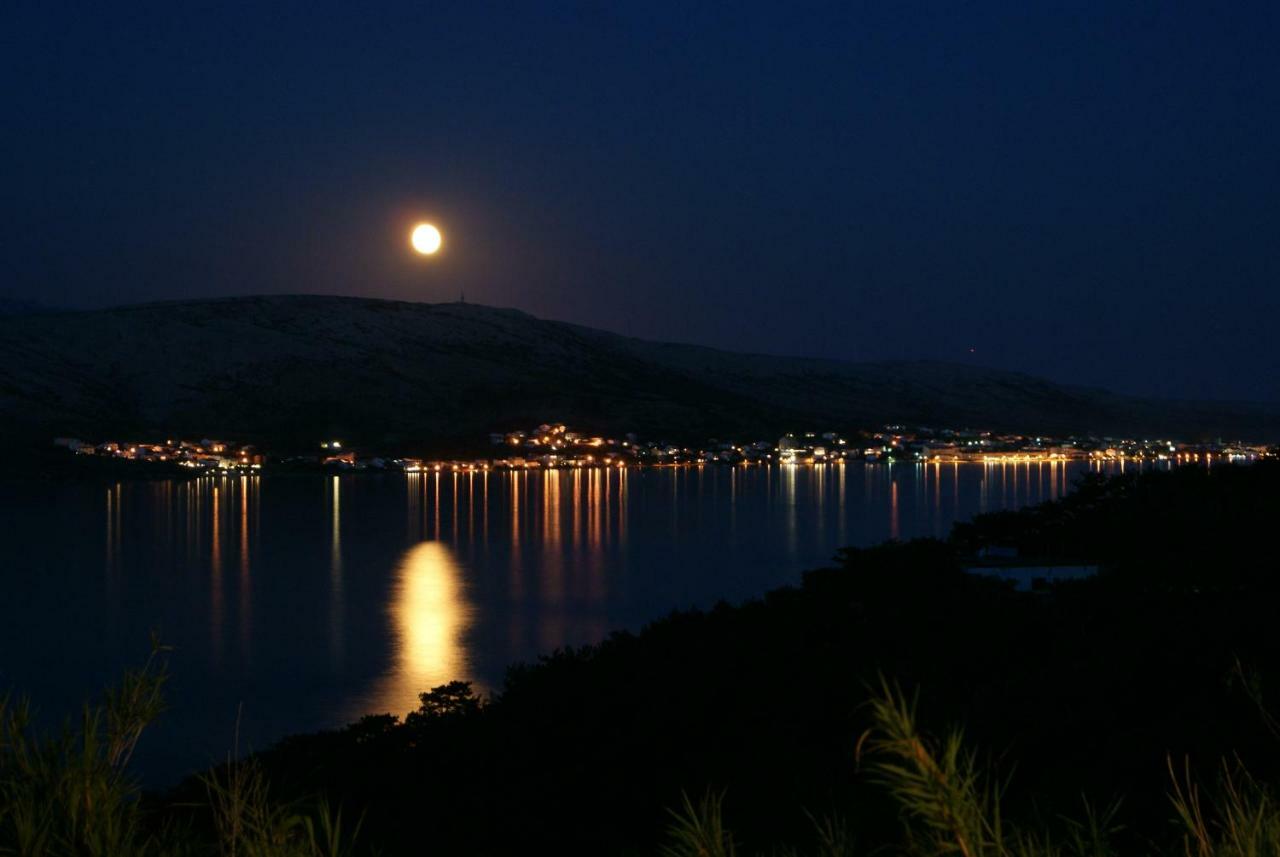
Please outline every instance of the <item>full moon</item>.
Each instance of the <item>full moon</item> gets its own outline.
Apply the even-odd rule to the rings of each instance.
[[[411,235],[411,244],[418,253],[425,255],[435,254],[440,249],[442,242],[441,232],[433,225],[428,223],[421,223],[414,228]]]

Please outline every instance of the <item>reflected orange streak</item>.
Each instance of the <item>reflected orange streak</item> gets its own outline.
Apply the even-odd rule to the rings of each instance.
[[[220,502],[220,488],[215,484],[212,488],[211,574],[211,631],[215,660],[219,657],[221,645],[221,633],[223,621],[223,603],[221,551]]]
[[[247,649],[250,634],[251,612],[249,537],[248,515],[249,497],[249,477],[242,476],[240,480],[241,485],[240,548],[239,610],[241,649]]]
[[[330,588],[330,626],[329,630],[330,656],[335,665],[341,661],[345,647],[343,623],[343,571],[341,551],[341,517],[340,478],[334,475],[331,479],[332,492],[331,499],[331,551]]]
[[[899,512],[898,485],[896,480],[891,481],[891,538],[895,539],[899,538]]]

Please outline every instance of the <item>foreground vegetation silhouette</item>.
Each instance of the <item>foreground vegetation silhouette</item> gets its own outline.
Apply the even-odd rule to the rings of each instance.
[[[29,776],[18,761],[28,752],[20,720],[5,726],[0,846],[16,853],[66,853],[381,854],[858,854],[881,853],[985,855],[1174,853],[1199,856],[1280,854],[1280,739],[1264,693],[1280,668],[1272,531],[1280,509],[1280,466],[1252,465],[1086,480],[1061,501],[958,525],[949,538],[841,551],[834,565],[746,604],[673,614],[636,634],[618,632],[597,646],[562,651],[510,670],[501,692],[482,699],[461,681],[429,691],[407,719],[373,715],[341,730],[286,739],[274,748],[191,779],[169,793],[136,798],[115,765],[85,764],[104,789],[119,788],[112,823],[162,850],[23,850],[14,832],[54,775]],[[966,571],[992,545],[1016,550],[1025,562],[1069,561],[1099,566],[1098,577],[1028,592]],[[58,810],[44,822],[64,841],[77,841],[77,810]],[[56,763],[79,771],[76,753],[53,754]]]
[[[143,732],[163,709],[162,690],[166,680],[161,648],[155,644],[151,658],[139,669],[128,671],[100,704],[84,706],[76,726],[69,722],[54,735],[43,735],[35,728],[29,703],[0,701],[0,853],[28,857],[178,857],[204,855],[255,857],[339,857],[349,853],[361,825],[345,830],[342,814],[325,801],[278,803],[269,798],[267,784],[255,760],[229,760],[226,766],[198,777],[203,799],[185,804],[166,804],[161,812],[143,800],[127,768]]]
[[[960,857],[1106,857],[1117,853],[1115,841],[1120,831],[1121,802],[1117,800],[1100,812],[1085,799],[1077,819],[1059,815],[1057,830],[1013,825],[1003,816],[1002,803],[1011,781],[980,762],[978,754],[965,745],[962,731],[953,729],[937,742],[922,734],[917,727],[916,701],[882,680],[880,691],[869,703],[873,725],[859,742],[878,758],[872,764],[873,776],[895,800],[903,826],[903,840],[893,851],[911,855],[956,855]],[[1225,764],[1216,789],[1206,798],[1186,765],[1180,773],[1170,760],[1172,822],[1181,841],[1172,850],[1190,857],[1252,857],[1280,854],[1280,807],[1273,789],[1256,780],[1239,760]],[[697,806],[685,796],[669,830],[670,844],[662,850],[665,857],[728,857],[738,852],[732,834],[724,827],[722,797],[709,793]],[[860,853],[854,835],[838,819],[815,822],[814,857],[844,857]],[[798,856],[796,849],[783,848],[779,852]],[[1271,721],[1271,714],[1260,708],[1261,717]]]

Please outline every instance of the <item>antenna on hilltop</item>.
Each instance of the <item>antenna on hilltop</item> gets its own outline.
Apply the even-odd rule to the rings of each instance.
[[[459,302],[461,304],[465,304],[465,291],[460,289],[460,293]]]

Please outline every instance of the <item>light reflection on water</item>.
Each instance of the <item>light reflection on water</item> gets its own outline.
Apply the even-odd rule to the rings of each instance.
[[[393,630],[391,664],[387,673],[376,679],[369,694],[359,699],[349,712],[350,720],[371,712],[390,712],[401,716],[417,708],[419,694],[425,690],[459,679],[468,679],[471,670],[464,638],[474,612],[462,582],[462,571],[450,549],[441,542],[426,541],[407,549],[395,572],[395,582],[388,610]]]
[[[305,477],[243,476],[103,485],[0,485],[0,593],[0,687],[30,691],[52,711],[73,710],[86,693],[145,656],[148,633],[155,628],[173,647],[173,741],[148,763],[163,776],[224,755],[241,701],[246,741],[261,747],[284,733],[333,726],[378,710],[404,714],[429,687],[459,678],[496,691],[508,664],[565,646],[597,642],[613,629],[638,627],[675,609],[744,599],[797,580],[801,570],[825,564],[840,546],[873,544],[890,537],[945,536],[953,522],[977,513],[1060,497],[1078,475],[1107,465],[1055,461],[1004,463],[537,471]]]

